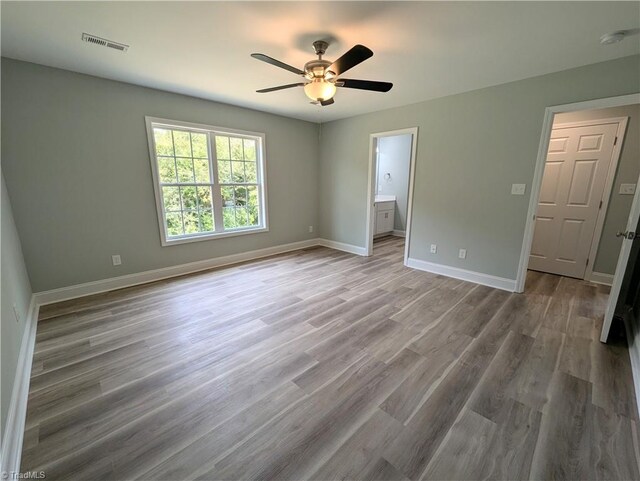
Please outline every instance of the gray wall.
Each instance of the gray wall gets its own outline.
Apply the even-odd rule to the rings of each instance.
[[[262,248],[317,237],[308,231],[308,225],[317,225],[318,178],[318,125],[265,113],[3,58],[2,68],[2,163],[34,292]],[[265,133],[270,232],[162,247],[161,248],[144,119],[146,115]],[[111,254],[121,254],[123,265],[111,266]]]
[[[326,238],[360,246],[365,246],[365,233],[368,141],[370,133],[419,126],[410,257],[511,279],[516,277],[533,174],[545,107],[592,99],[638,92],[640,84],[640,56],[632,56],[402,107],[327,123],[322,126],[320,183],[323,200],[320,205],[321,235]],[[510,196],[511,183],[527,183],[527,196]],[[467,260],[457,258],[458,248],[467,248]],[[428,253],[431,242],[439,246],[437,254]]]
[[[396,204],[394,218],[394,230],[405,231],[407,208],[409,175],[411,155],[412,134],[383,137],[378,139],[377,173],[376,194],[396,196]],[[391,175],[389,179],[384,179],[387,173]]]
[[[0,214],[1,230],[1,267],[0,280],[1,310],[0,314],[1,352],[0,358],[2,367],[0,377],[1,402],[0,411],[1,415],[0,436],[4,434],[19,352],[26,325],[26,319],[32,294],[29,278],[25,266],[19,238],[14,221],[12,210],[5,183],[4,176],[2,176],[1,189],[1,210]],[[17,322],[13,309],[14,303],[21,319]]]
[[[543,115],[545,106],[636,92],[640,83],[640,56],[634,56],[325,124],[317,125],[255,111],[7,59],[2,59],[2,154],[4,175],[13,201],[15,218],[33,289],[39,291],[256,249],[316,237],[307,227],[313,225],[322,237],[364,247],[365,232],[368,141],[370,133],[419,126],[411,257],[508,278],[515,278]],[[152,185],[144,119],[145,115],[265,132],[270,225],[268,233],[161,247]],[[527,183],[527,195],[519,197],[509,195],[511,183]],[[112,267],[110,255],[121,254],[124,265]],[[469,250],[466,261],[456,258],[459,247]],[[429,254],[430,243],[439,244],[438,254]]]
[[[617,169],[609,205],[606,213],[604,226],[594,265],[595,272],[613,275],[615,270],[622,242],[621,238],[616,238],[615,233],[621,230],[625,230],[633,199],[632,195],[619,195],[620,183],[637,183],[640,172],[640,105],[636,105],[605,109],[598,109],[560,114],[555,117],[554,124],[617,117],[630,117]]]

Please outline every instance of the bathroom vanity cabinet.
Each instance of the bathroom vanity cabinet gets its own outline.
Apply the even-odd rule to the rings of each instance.
[[[378,197],[393,197],[391,196],[377,196],[375,204],[375,224],[374,233],[377,235],[392,232],[394,228],[395,198],[392,200],[378,200]]]

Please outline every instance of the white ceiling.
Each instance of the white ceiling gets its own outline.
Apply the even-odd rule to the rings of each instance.
[[[1,2],[3,56],[257,109],[316,122],[333,120],[639,53],[640,41],[637,35],[617,44],[601,46],[598,37],[613,30],[640,28],[640,2],[151,2]],[[296,75],[250,58],[252,51],[266,54],[300,68],[313,57],[312,40],[329,37],[334,39],[325,57],[332,61],[358,42],[372,49],[375,56],[348,72],[346,77],[394,82],[394,87],[388,94],[339,89],[334,105],[322,108],[309,104],[301,88],[265,94],[254,93],[256,89],[300,81]],[[129,52],[123,53],[81,42],[83,31],[130,45]]]

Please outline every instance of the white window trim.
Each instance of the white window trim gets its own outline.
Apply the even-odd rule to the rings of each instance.
[[[187,243],[210,240],[221,238],[268,232],[269,228],[268,214],[265,142],[265,134],[261,133],[188,122],[146,116],[145,119],[153,184],[161,243],[162,246],[170,246]],[[260,190],[261,214],[261,222],[259,226],[255,227],[240,228],[232,231],[222,232],[200,233],[185,235],[172,239],[167,237],[165,216],[162,198],[153,130],[153,125],[203,131],[231,135],[252,137],[258,139],[260,145],[256,152],[258,183],[262,185]],[[213,146],[209,145],[211,160],[217,170],[216,160],[213,151]],[[215,206],[211,206],[215,211]]]

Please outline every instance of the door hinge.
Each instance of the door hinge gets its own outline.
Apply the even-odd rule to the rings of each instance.
[[[614,145],[613,143],[614,147],[617,143],[618,139],[617,135],[614,140]]]
[[[601,209],[603,205],[603,201],[601,200],[599,204],[599,209]]]
[[[587,267],[589,264],[589,260],[587,257],[586,263]]]

